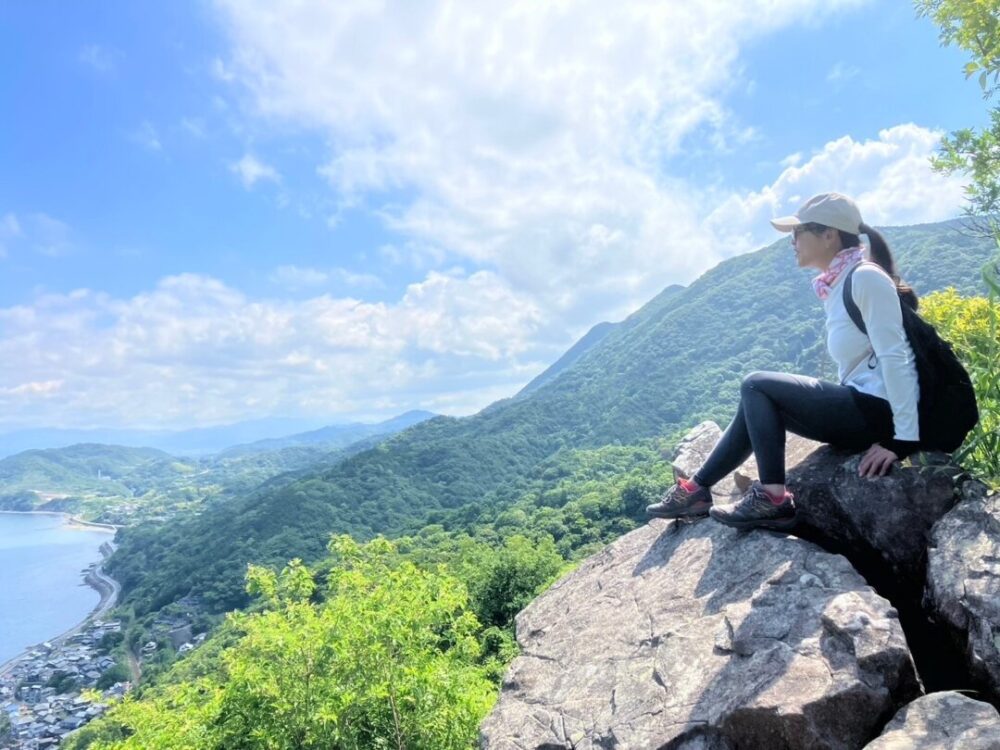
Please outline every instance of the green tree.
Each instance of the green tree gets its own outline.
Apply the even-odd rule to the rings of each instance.
[[[930,18],[939,26],[941,43],[956,45],[971,56],[965,67],[966,77],[976,76],[986,98],[990,98],[1000,87],[1000,0],[916,0],[916,7],[920,15]],[[1000,107],[995,106],[990,109],[990,126],[979,130],[969,128],[956,131],[942,141],[940,152],[933,162],[936,169],[945,173],[960,172],[969,174],[971,180],[966,188],[971,213],[981,216],[993,216],[1000,208]],[[996,224],[990,224],[996,236]]]
[[[505,629],[511,628],[516,614],[522,609],[543,589],[552,582],[563,568],[564,562],[551,537],[544,537],[540,540],[532,540],[519,534],[507,539],[499,549],[486,551],[472,562],[474,569],[469,574],[474,609],[484,625]]]
[[[228,625],[241,634],[234,645],[221,651],[222,672],[152,691],[144,700],[126,699],[102,720],[101,738],[89,746],[97,750],[160,750],[188,748],[239,750],[357,750],[372,748],[446,750],[471,747],[479,724],[495,700],[495,689],[480,661],[479,624],[470,610],[465,586],[442,571],[425,571],[402,559],[392,544],[380,538],[362,546],[344,535],[331,542],[333,561],[324,590],[319,592],[313,575],[298,561],[293,561],[279,574],[261,567],[250,567],[247,589],[259,598],[258,611],[231,614]]]

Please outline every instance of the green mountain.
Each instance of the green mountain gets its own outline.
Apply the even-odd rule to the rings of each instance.
[[[67,496],[90,495],[109,497],[130,497],[149,484],[173,480],[189,472],[189,468],[168,454],[155,449],[91,444],[81,444],[59,449],[30,450],[0,460],[0,508],[33,509],[11,501],[12,497],[34,495],[33,508]]]
[[[797,269],[787,238],[764,249],[727,260],[685,288],[670,287],[572,358],[517,396],[494,404],[471,418],[435,418],[330,467],[208,507],[200,516],[169,526],[147,526],[123,531],[111,568],[138,612],[150,611],[193,592],[211,608],[220,610],[244,604],[243,576],[247,562],[279,564],[292,556],[314,561],[322,556],[330,532],[346,532],[358,537],[413,532],[431,522],[455,528],[473,524],[486,508],[492,513],[519,497],[517,488],[561,451],[627,444],[677,433],[703,417],[726,422],[734,409],[741,377],[756,368],[830,375],[821,309],[809,285],[810,273]],[[994,249],[990,242],[963,234],[959,222],[885,229],[905,278],[922,294],[951,285],[963,293],[983,292],[978,271]]]
[[[393,434],[435,416],[432,412],[412,410],[388,420],[374,424],[355,423],[327,426],[319,429],[278,438],[264,439],[250,443],[231,447],[221,452],[217,457],[224,459],[239,456],[279,450],[292,447],[309,446],[321,447],[330,450],[342,449],[366,439]]]

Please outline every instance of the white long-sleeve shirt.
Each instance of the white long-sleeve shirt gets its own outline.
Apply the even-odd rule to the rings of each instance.
[[[836,365],[841,382],[862,392],[885,399],[889,402],[893,416],[895,440],[916,441],[920,438],[917,406],[919,390],[914,356],[902,324],[901,304],[893,281],[880,267],[867,263],[857,268],[852,279],[852,295],[861,313],[868,335],[861,332],[850,318],[843,301],[843,285],[850,269],[845,269],[836,279],[825,302],[828,350]]]

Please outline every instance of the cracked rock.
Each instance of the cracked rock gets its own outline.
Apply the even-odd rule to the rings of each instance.
[[[799,514],[799,533],[823,539],[824,546],[840,551],[852,559],[878,560],[879,568],[887,566],[892,578],[909,590],[914,602],[918,601],[925,577],[927,547],[933,525],[955,505],[960,481],[965,478],[960,468],[948,465],[944,454],[919,454],[917,459],[936,462],[895,468],[886,476],[872,479],[858,477],[858,470],[861,454],[847,454],[824,445],[797,465],[789,463],[788,484],[795,493]]]
[[[864,750],[1000,750],[1000,714],[990,704],[975,700],[956,692],[949,691],[930,694],[920,698],[902,708],[884,730],[881,736],[866,746]]]
[[[968,670],[975,684],[994,700],[1000,700],[1000,496],[990,493],[980,482],[970,481],[963,486],[961,502],[935,525],[928,554],[928,571],[924,602],[925,609],[936,619],[947,627],[965,654]]]
[[[692,523],[655,521],[617,540],[546,591],[517,616],[517,635],[523,652],[510,667],[497,705],[481,726],[481,747],[491,750],[578,748],[701,748],[716,750],[862,747],[897,709],[920,694],[913,664],[894,610],[841,558],[803,540],[766,532],[741,533],[707,519]]]

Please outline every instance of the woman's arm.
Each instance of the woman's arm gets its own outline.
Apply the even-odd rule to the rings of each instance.
[[[901,459],[917,449],[920,435],[917,405],[919,397],[919,387],[914,357],[903,327],[899,298],[892,280],[880,269],[866,263],[856,269],[852,281],[852,293],[864,321],[873,350],[878,358],[894,423],[894,439],[882,443]]]

